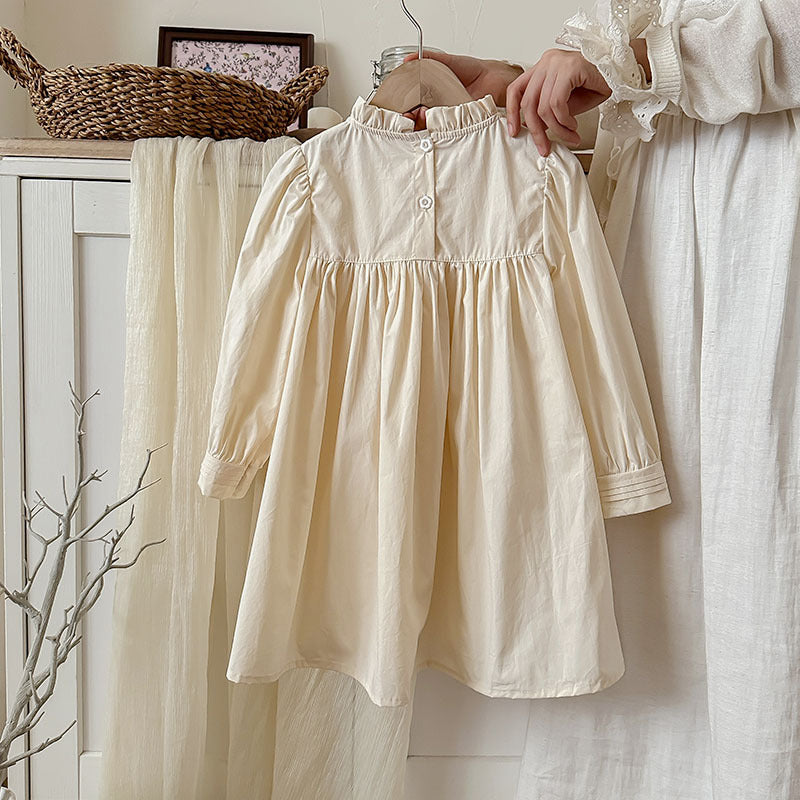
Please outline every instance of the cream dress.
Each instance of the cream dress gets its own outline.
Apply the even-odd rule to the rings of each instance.
[[[547,159],[539,156],[530,136],[511,137],[490,95],[455,106],[429,109],[426,130],[414,131],[412,120],[357,99],[347,120],[280,156],[258,199],[242,247],[228,305],[211,407],[210,436],[197,481],[203,494],[223,499],[243,497],[266,463],[260,506],[226,675],[234,682],[270,682],[292,667],[324,667],[353,676],[379,706],[407,705],[418,669],[433,666],[489,697],[529,698],[594,693],[618,680],[625,670],[614,613],[604,518],[653,510],[670,502],[650,400],[626,308],[583,172],[575,156],[559,145]]]

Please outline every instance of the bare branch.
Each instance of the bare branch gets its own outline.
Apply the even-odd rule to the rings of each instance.
[[[59,669],[82,640],[80,629],[82,621],[101,596],[107,574],[112,570],[133,567],[146,548],[165,542],[165,538],[143,544],[131,560],[121,563],[118,547],[135,519],[133,502],[125,525],[121,529],[111,528],[101,535],[89,536],[107,517],[160,479],[144,482],[154,452],[166,447],[166,443],[154,449],[148,449],[144,465],[132,490],[111,504],[107,504],[95,520],[75,534],[73,518],[82,501],[84,489],[93,481],[100,481],[108,472],[94,470],[86,476],[84,468],[83,424],[88,403],[100,390],[81,401],[70,382],[71,403],[76,416],[74,431],[78,460],[74,489],[68,489],[66,477],[62,475],[61,487],[66,506],[61,512],[49,504],[40,492],[36,492],[37,501],[32,507],[23,493],[22,501],[25,530],[41,544],[41,552],[32,569],[27,554],[24,561],[26,580],[22,591],[11,590],[0,581],[1,594],[24,610],[33,621],[33,631],[17,693],[8,710],[0,738],[0,780],[4,777],[8,767],[44,749],[64,736],[71,725],[61,734],[11,759],[9,753],[13,742],[33,729],[43,717],[45,705],[53,696]],[[84,576],[74,603],[62,611],[62,620],[54,632],[48,631],[55,608],[56,595],[64,575],[69,547],[77,541],[103,541],[103,557],[99,566]],[[32,520],[45,508],[56,517],[56,534],[50,537],[33,530]],[[42,594],[41,608],[37,608],[31,603],[29,595],[46,560],[51,561]],[[46,642],[50,643],[51,650],[47,665],[37,672]]]
[[[114,503],[110,505],[106,505],[103,511],[94,521],[85,527],[78,533],[71,537],[66,541],[70,544],[80,540],[97,526],[107,517],[118,508],[131,500],[137,495],[151,486],[161,481],[160,477],[146,484],[141,483],[142,479],[141,476],[135,488],[130,493]],[[148,451],[149,454],[156,451]]]
[[[43,506],[49,510],[57,517],[61,517],[62,513],[57,510],[49,505],[38,490],[34,492],[38,497]]]
[[[146,543],[141,547],[135,557],[128,562],[119,563],[115,562],[109,567],[109,570],[114,569],[123,569],[131,567],[136,563],[143,552],[148,548],[154,545],[160,544],[165,542],[166,538],[157,540]]]
[[[26,751],[10,759],[0,762],[0,769],[4,770],[22,760],[42,751],[42,750],[58,741],[75,725],[77,720],[73,720],[70,724],[62,733],[57,736],[49,738],[44,741],[37,746]]]
[[[25,610],[32,618],[41,618],[41,611],[32,605],[27,598],[27,593],[8,589],[1,580],[0,583],[0,590],[14,603]]]
[[[28,571],[28,564],[26,558],[26,583],[22,591],[26,597],[29,596],[29,592],[38,573],[46,558],[48,547],[50,543],[38,537],[42,544],[42,548],[39,559],[37,561],[32,571]]]
[[[28,675],[29,679],[29,683],[31,692],[31,696],[37,706],[41,707],[41,699],[36,690],[33,676],[30,672]]]

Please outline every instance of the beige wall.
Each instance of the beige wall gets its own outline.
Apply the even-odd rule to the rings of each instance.
[[[317,41],[316,61],[332,69],[328,87],[318,97],[317,104],[329,104],[345,116],[357,94],[367,94],[371,88],[371,59],[377,58],[384,47],[415,42],[415,30],[403,14],[398,0],[285,0],[279,3],[274,0],[170,0],[167,4],[160,0],[0,0],[1,24],[24,32],[24,41],[39,61],[49,68],[70,64],[87,65],[112,62],[156,63],[158,25],[311,32]],[[487,57],[534,60],[543,49],[550,47],[562,21],[581,4],[576,0],[559,3],[543,0],[407,0],[407,5],[422,24],[427,44],[447,50]],[[22,89],[15,90],[14,103],[9,108],[10,79],[0,74],[0,136],[20,135],[20,99],[26,100]],[[27,135],[42,135],[28,111]]]
[[[27,93],[21,87],[17,87],[14,83],[5,73],[0,73],[0,137],[25,135],[25,131],[28,123],[28,106]],[[25,4],[24,0],[0,0],[0,27],[9,28],[23,38],[25,34],[24,8]]]

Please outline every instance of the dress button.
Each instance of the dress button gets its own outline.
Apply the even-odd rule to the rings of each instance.
[[[419,198],[419,204],[421,208],[426,209],[430,208],[432,206],[433,202],[432,198],[428,195],[424,195]]]
[[[429,152],[433,148],[433,144],[430,138],[426,137],[426,138],[421,139],[420,144],[421,149],[425,152]]]

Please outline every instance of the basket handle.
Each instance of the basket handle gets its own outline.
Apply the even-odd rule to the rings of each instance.
[[[295,104],[295,116],[299,114],[310,102],[314,94],[319,91],[325,83],[329,73],[328,67],[314,65],[305,69],[298,75],[290,80],[281,88],[280,93],[289,98]]]
[[[0,27],[0,66],[20,85],[28,90],[34,82],[38,81],[46,70],[21,43],[10,29]]]

